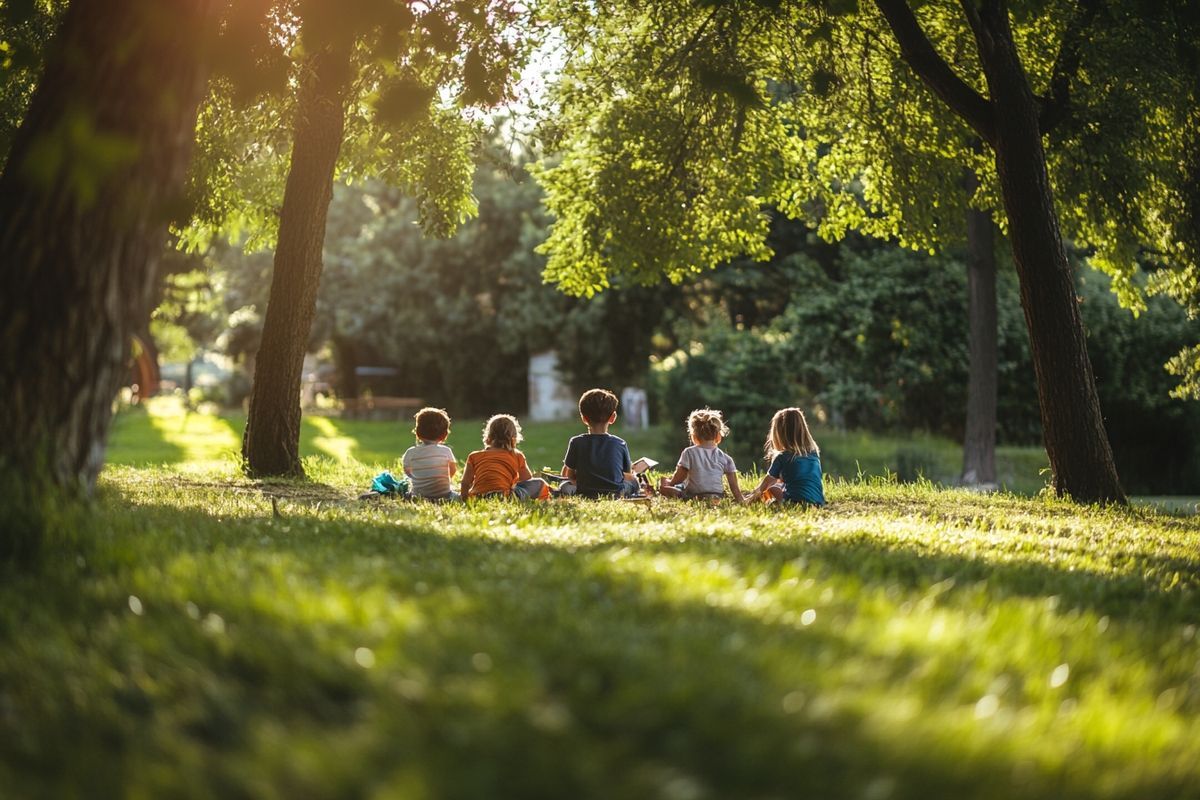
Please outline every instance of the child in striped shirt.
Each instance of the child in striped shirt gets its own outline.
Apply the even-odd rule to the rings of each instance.
[[[451,477],[458,471],[455,458],[450,448],[443,443],[450,432],[450,418],[444,409],[425,407],[416,413],[414,432],[418,442],[404,453],[402,462],[404,471],[411,481],[410,497],[434,500],[457,500],[459,495],[451,490]]]

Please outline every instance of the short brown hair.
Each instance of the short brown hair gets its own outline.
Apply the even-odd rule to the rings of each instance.
[[[584,392],[579,401],[579,411],[582,417],[590,424],[597,425],[607,422],[615,412],[619,402],[617,396],[609,390],[596,388]]]
[[[689,435],[702,442],[713,442],[719,437],[726,437],[729,433],[729,429],[725,423],[719,410],[705,408],[692,411],[687,418],[687,422]]]
[[[418,438],[428,441],[439,441],[445,439],[448,434],[450,426],[450,418],[445,410],[431,407],[424,407],[413,415],[416,423],[413,432]]]
[[[499,447],[514,451],[523,438],[521,427],[517,419],[509,414],[497,414],[488,419],[483,430],[483,441],[486,446]]]

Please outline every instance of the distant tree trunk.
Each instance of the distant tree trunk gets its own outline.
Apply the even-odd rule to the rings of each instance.
[[[359,393],[357,373],[358,360],[357,348],[354,342],[343,336],[334,336],[333,341],[333,347],[338,376],[338,392],[343,400],[357,398]]]
[[[975,24],[981,59],[994,108],[995,139],[992,143],[1004,201],[1037,382],[1044,441],[1054,475],[1055,490],[1082,502],[1125,502],[1102,417],[1076,296],[1074,278],[1063,243],[1048,176],[1039,120],[1039,105],[1032,94],[1014,42],[1006,5],[999,0],[982,3]]]
[[[344,97],[349,75],[349,47],[328,46],[311,55],[306,66],[297,107],[291,165],[285,189],[271,288],[242,446],[247,472],[252,475],[303,475],[299,451],[300,425],[300,386],[304,355],[315,311],[317,291],[323,265],[322,252],[328,207],[332,194],[332,180],[344,132]]]
[[[0,464],[31,486],[41,474],[52,483],[84,495],[90,493],[103,463],[114,397],[128,373],[132,333],[145,325],[155,293],[157,255],[161,252],[172,213],[178,208],[206,77],[202,48],[212,16],[210,0],[174,0],[166,4],[131,0],[74,0],[70,5],[25,118],[14,140],[0,183]]]
[[[135,361],[133,373],[136,377],[134,382],[138,384],[138,390],[134,396],[134,401],[139,402],[156,393],[160,385],[161,376],[159,364],[159,351],[149,329],[149,319],[133,335],[136,347],[140,352],[140,356]]]
[[[968,294],[969,366],[962,483],[967,485],[994,484],[996,480],[995,456],[997,411],[997,309],[995,243],[995,226],[990,213],[966,208]],[[973,172],[968,171],[965,181],[968,196],[973,195],[979,181]]]

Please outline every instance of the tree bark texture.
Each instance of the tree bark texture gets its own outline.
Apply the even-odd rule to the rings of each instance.
[[[969,362],[962,484],[973,485],[996,483],[995,455],[997,412],[997,307],[995,241],[995,226],[990,213],[966,208],[968,298]],[[967,172],[966,183],[968,196],[974,193],[979,182],[973,172]]]
[[[272,282],[243,440],[243,454],[247,473],[257,476],[303,476],[299,450],[301,412],[300,389],[304,355],[315,311],[317,292],[323,266],[322,253],[328,207],[332,196],[332,182],[344,132],[345,117],[344,100],[349,74],[349,48],[329,45],[313,54],[306,65],[297,107],[291,163],[282,206]]]
[[[210,0],[174,0],[165,4],[132,0],[72,0],[46,63],[46,67],[12,147],[0,183],[0,464],[31,485],[39,474],[74,492],[89,494],[102,467],[115,394],[128,374],[132,334],[146,324],[155,293],[157,257],[164,246],[168,222],[178,210],[206,76],[203,46],[212,17]]]
[[[1067,257],[1053,201],[1039,123],[1039,106],[1030,88],[1014,42],[1005,3],[1000,0],[985,0],[971,19],[992,102],[995,108],[993,146],[1020,286],[1021,301],[1030,336],[1031,353],[1037,381],[1044,442],[1051,465],[1056,492],[1082,502],[1125,502],[1103,421],[1075,291],[1074,276]]]

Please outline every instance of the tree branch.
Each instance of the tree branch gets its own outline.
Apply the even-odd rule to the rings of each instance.
[[[984,139],[990,141],[994,138],[993,110],[988,100],[960,78],[938,53],[921,28],[906,0],[875,0],[876,5],[884,16],[900,47],[903,58],[926,85],[963,119]]]
[[[678,50],[668,55],[656,71],[656,76],[662,77],[673,63],[682,64],[684,60],[699,43],[702,35],[707,27],[716,17],[720,9],[720,5],[714,5],[712,10],[696,29],[687,42]]]
[[[1078,10],[1065,30],[1053,68],[1047,95],[1040,98],[1039,126],[1043,134],[1047,133],[1069,116],[1071,99],[1070,86],[1079,70],[1085,35],[1094,23],[1101,9],[1102,0],[1081,0]]]

